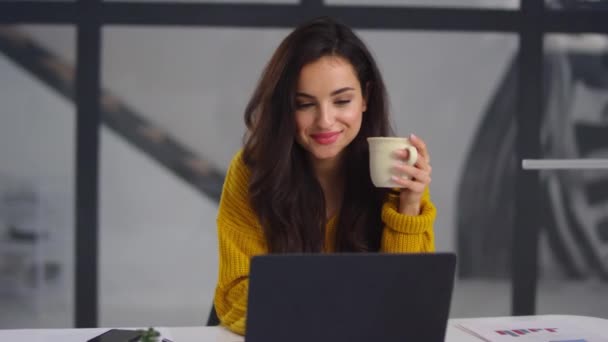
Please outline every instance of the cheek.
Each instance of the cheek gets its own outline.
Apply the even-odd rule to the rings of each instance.
[[[343,120],[350,126],[354,128],[356,128],[360,127],[362,120],[362,112],[360,108],[356,108],[348,111],[344,113]]]
[[[306,131],[311,124],[310,120],[307,115],[297,114],[295,114],[295,119],[296,131],[298,136],[303,135],[307,132]]]

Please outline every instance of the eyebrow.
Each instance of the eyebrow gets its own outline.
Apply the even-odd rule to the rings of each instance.
[[[345,87],[333,91],[330,95],[333,96],[349,91],[355,90],[354,88],[350,87]],[[309,94],[304,93],[302,92],[298,92],[297,91],[296,96],[311,98],[314,99],[315,97]]]

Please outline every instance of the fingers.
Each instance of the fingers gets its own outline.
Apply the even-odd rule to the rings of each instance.
[[[432,172],[432,168],[430,164],[425,160],[423,159],[419,159],[414,166],[418,167],[418,168],[427,172],[430,174]]]
[[[407,178],[396,176],[392,176],[392,178],[393,182],[399,186],[399,187],[406,188],[414,192],[421,193],[423,192],[426,186],[424,183],[412,180]]]
[[[423,161],[430,165],[430,157],[426,143],[420,138],[413,134],[411,134],[409,139],[412,146],[414,146],[418,152],[418,162]],[[395,151],[395,155],[400,159],[407,160],[409,159],[409,151],[405,149]]]
[[[429,170],[427,170],[413,166],[402,164],[398,164],[393,167],[396,178],[403,178],[404,175],[410,177],[414,179],[414,181],[422,183],[424,185],[428,185],[431,181],[430,170],[430,166],[428,166]]]
[[[409,153],[406,149],[395,151],[395,155],[400,161],[395,164],[393,168],[394,175],[392,178],[393,182],[399,187],[406,188],[412,191],[421,193],[431,182],[431,176],[432,168],[430,164],[430,157],[426,143],[420,138],[413,134],[412,133],[409,139],[411,144],[415,147],[418,152],[418,159],[414,165],[408,165]]]
[[[417,167],[430,173],[432,169],[429,163],[427,158],[425,158],[419,157],[417,161],[414,165]],[[395,151],[395,156],[405,164],[409,157],[409,152],[406,150],[397,150],[399,151]]]
[[[419,159],[425,159],[427,163],[430,163],[430,158],[427,147],[426,143],[420,138],[413,134],[411,134],[409,139],[411,143],[418,151],[419,155]]]

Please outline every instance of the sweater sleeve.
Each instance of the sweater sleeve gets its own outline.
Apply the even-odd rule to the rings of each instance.
[[[411,216],[402,214],[398,212],[399,195],[390,195],[383,206],[381,215],[384,226],[382,234],[381,251],[391,253],[414,253],[431,252],[435,251],[433,226],[436,215],[436,209],[430,198],[428,187],[425,191],[421,200],[421,213],[417,216]]]
[[[249,171],[243,161],[239,152],[232,161],[226,176],[220,201],[217,220],[219,247],[219,275],[214,300],[216,311],[221,323],[230,330],[238,334],[244,335],[246,327],[246,318],[248,287],[248,279],[250,264],[250,258],[255,255],[268,253],[263,232],[256,216],[249,203],[248,191]]]

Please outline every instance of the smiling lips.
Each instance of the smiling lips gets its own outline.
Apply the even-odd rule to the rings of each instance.
[[[333,132],[326,132],[313,134],[309,135],[318,143],[322,145],[326,145],[334,143],[338,138],[341,132],[339,131],[335,131]]]

